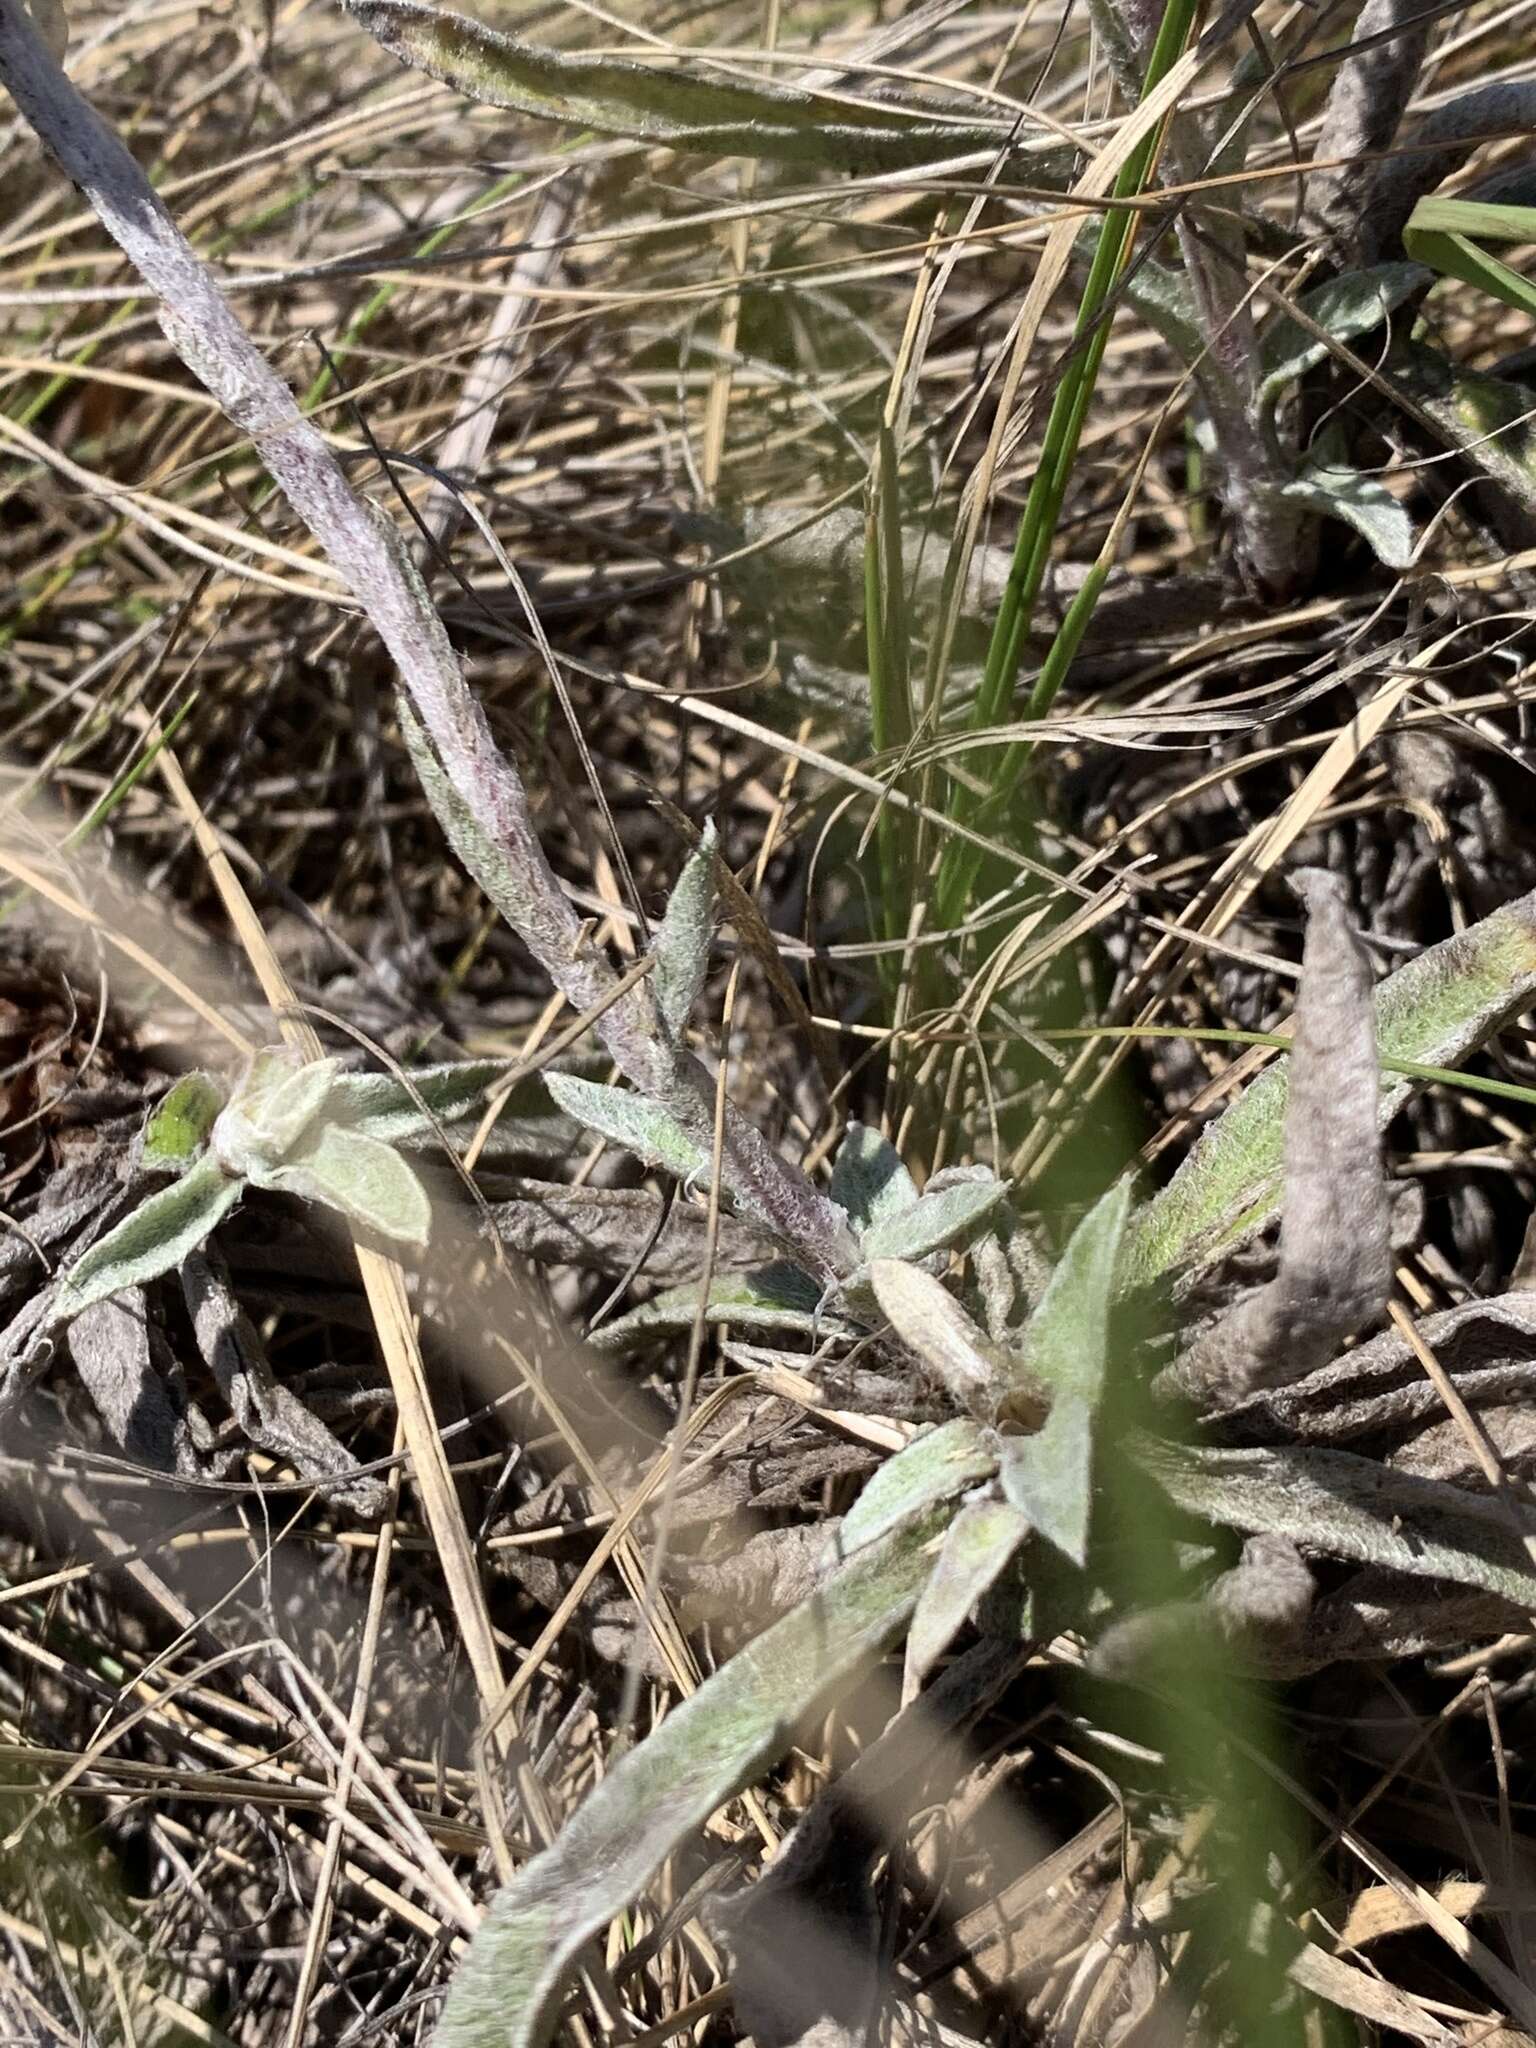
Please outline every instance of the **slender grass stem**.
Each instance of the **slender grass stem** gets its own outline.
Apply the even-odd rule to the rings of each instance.
[[[1025,643],[1107,343],[1114,288],[1128,254],[1138,215],[1135,208],[1109,209],[1103,220],[1074,326],[1074,348],[1051,405],[1040,455],[1019,528],[1009,575],[995,618],[981,685],[973,702],[970,724],[973,731],[999,723],[1013,695]],[[1182,52],[1194,19],[1196,0],[1167,0],[1148,63],[1142,93],[1155,89]],[[946,850],[937,890],[940,921],[947,929],[962,915],[978,866],[974,850],[959,843]],[[1154,131],[1130,154],[1115,183],[1114,198],[1133,199],[1144,189],[1154,163],[1159,137]],[[1046,714],[1067,665],[1064,660],[1048,666],[1036,686],[1028,714],[1032,719]],[[1028,756],[1013,762],[1008,749],[1009,781],[997,776],[979,808],[990,812],[1008,795]],[[951,783],[950,815],[965,820],[979,807],[963,784]],[[1092,594],[1076,626],[1079,639],[1098,590],[1090,583]]]

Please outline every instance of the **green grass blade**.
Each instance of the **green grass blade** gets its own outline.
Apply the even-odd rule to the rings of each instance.
[[[875,749],[883,756],[899,752],[909,744],[913,730],[910,667],[910,626],[906,597],[898,467],[894,438],[882,422],[871,476],[865,551],[865,625],[870,687],[871,733]],[[910,833],[905,820],[883,804],[876,820],[876,842],[880,884],[880,928],[887,939],[900,939],[905,933],[911,900]],[[881,955],[882,971],[892,994],[901,974],[900,956]]]
[[[1429,198],[1418,203],[1403,234],[1403,244],[1409,255],[1440,273],[1486,293],[1519,311],[1536,315],[1536,284],[1482,249],[1472,236],[1509,241],[1536,241],[1536,209]]]
[[[1110,210],[1101,226],[1074,328],[1075,352],[1056,391],[1017,538],[1011,571],[994,623],[982,682],[971,710],[972,731],[997,724],[1005,714],[1016,684],[1024,646],[1108,338],[1112,294],[1126,258],[1136,219],[1133,209]],[[1168,0],[1147,66],[1143,95],[1154,90],[1176,61],[1187,40],[1194,17],[1193,0]],[[945,852],[938,888],[938,916],[945,928],[959,921],[979,864],[974,848],[956,841]],[[1115,198],[1131,199],[1143,191],[1155,158],[1157,137],[1153,132],[1129,156],[1114,185]],[[1063,661],[1052,672],[1048,695],[1037,686],[1030,708],[1031,718],[1045,715],[1066,665]],[[965,821],[976,808],[961,782],[951,784],[950,813]],[[1008,787],[994,769],[991,801]],[[1018,773],[1017,764],[1008,761],[1010,779]]]

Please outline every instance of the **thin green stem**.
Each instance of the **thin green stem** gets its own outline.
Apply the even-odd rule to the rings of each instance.
[[[1026,641],[1107,342],[1113,291],[1125,261],[1136,222],[1136,209],[1121,206],[1105,213],[1074,327],[1074,349],[1056,391],[1016,541],[1009,577],[994,622],[982,682],[972,706],[970,724],[973,731],[999,722],[1011,701]],[[1143,94],[1157,87],[1182,52],[1194,19],[1196,0],[1167,0],[1147,66]],[[979,863],[973,849],[959,842],[948,849],[941,867],[937,904],[942,925],[952,927],[962,914]],[[1140,195],[1153,168],[1159,137],[1155,130],[1130,154],[1115,183],[1113,197],[1123,201]],[[1008,749],[981,807],[990,811],[1006,795],[1022,769],[1024,756]],[[1029,715],[1035,719],[1047,713],[1067,664],[1065,660],[1047,666],[1033,693]],[[950,815],[965,821],[978,806],[963,784],[951,783]],[[1097,592],[1093,592],[1076,629],[1079,639]]]

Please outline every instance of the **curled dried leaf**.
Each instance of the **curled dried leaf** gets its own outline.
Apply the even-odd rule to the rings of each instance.
[[[1124,1620],[1107,1630],[1090,1653],[1090,1667],[1101,1677],[1165,1681],[1175,1673],[1187,1677],[1192,1658],[1200,1655],[1238,1662],[1260,1673],[1286,1665],[1290,1648],[1300,1640],[1311,1614],[1315,1588],[1312,1574],[1293,1542],[1281,1534],[1254,1535],[1245,1542],[1238,1564],[1217,1578],[1201,1600],[1170,1602]]]
[[[1297,1380],[1329,1361],[1347,1339],[1382,1311],[1392,1279],[1391,1214],[1379,1134],[1379,1073],[1370,969],[1351,920],[1346,891],[1338,877],[1319,871],[1302,871],[1292,881],[1309,912],[1285,1122],[1284,1195],[1277,1276],[1204,1334],[1173,1370],[1173,1384],[1203,1399],[1226,1405],[1255,1389]]]

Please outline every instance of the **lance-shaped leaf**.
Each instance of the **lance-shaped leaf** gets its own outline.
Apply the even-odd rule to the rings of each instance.
[[[401,1243],[424,1245],[429,1235],[431,1215],[429,1197],[414,1170],[391,1145],[327,1122],[291,1157],[274,1164],[255,1159],[248,1170],[251,1184],[331,1207],[356,1223]]]
[[[211,1154],[204,1154],[180,1179],[149,1197],[78,1259],[61,1282],[55,1302],[55,1316],[64,1321],[122,1289],[143,1284],[175,1269],[189,1252],[198,1246],[239,1201],[245,1183],[225,1175]]]
[[[880,1258],[868,1269],[876,1299],[898,1335],[919,1357],[960,1406],[986,1422],[1005,1422],[1022,1431],[1040,1427],[1050,1407],[1050,1394],[1016,1353],[991,1341],[939,1279],[904,1261]]]
[[[469,1060],[405,1071],[404,1082],[387,1073],[340,1074],[333,1086],[330,1113],[334,1121],[387,1143],[405,1143],[432,1135],[437,1125],[450,1126],[484,1110],[490,1092],[510,1072],[507,1060]],[[505,1112],[530,1118],[541,1116],[552,1123],[557,1120],[541,1075],[527,1077],[509,1093]]]
[[[1536,894],[1532,892],[1417,957],[1378,986],[1375,997],[1376,1036],[1383,1072],[1377,1115],[1383,1129],[1417,1083],[1411,1074],[1394,1071],[1394,1066],[1454,1068],[1510,1018],[1536,1001]],[[1264,1070],[1200,1139],[1167,1186],[1139,1212],[1127,1235],[1121,1282],[1136,1284],[1208,1264],[1265,1226],[1278,1212],[1283,1184],[1284,1125],[1289,1085],[1289,1060],[1281,1057]]]
[[[1299,476],[1280,486],[1279,495],[1350,525],[1365,538],[1384,567],[1404,569],[1412,564],[1415,541],[1413,522],[1400,502],[1377,476],[1340,464],[1319,461],[1306,467]]]
[[[906,1657],[907,1688],[910,1692],[932,1668],[959,1631],[978,1600],[992,1586],[1030,1533],[1028,1519],[1006,1501],[977,1501],[963,1506],[945,1535],[934,1569],[918,1601],[909,1633]]]
[[[941,1502],[950,1501],[993,1475],[997,1468],[997,1445],[990,1432],[967,1420],[956,1419],[925,1431],[884,1463],[865,1486],[857,1502],[844,1518],[838,1533],[839,1550],[846,1555],[886,1534],[896,1524]]]
[[[676,1035],[684,1028],[701,991],[707,974],[715,905],[714,868],[716,834],[712,820],[706,826],[699,847],[693,852],[672,892],[665,913],[653,936],[654,986],[657,1008],[665,1026]]]
[[[709,1156],[666,1111],[637,1094],[569,1075],[550,1073],[545,1082],[556,1104],[599,1136],[624,1148],[649,1166],[666,1171],[684,1182],[708,1175]]]
[[[1527,1609],[1536,1601],[1536,1568],[1504,1502],[1390,1467],[1352,1453],[1308,1446],[1231,1450],[1183,1447],[1153,1438],[1136,1438],[1132,1447],[1137,1459],[1181,1510],[1245,1533],[1283,1536],[1311,1552],[1420,1577],[1442,1579],[1493,1593]]]
[[[840,1332],[847,1326],[820,1312],[821,1290],[802,1270],[782,1261],[743,1272],[717,1274],[711,1283],[704,1313],[706,1322],[732,1324],[743,1328],[788,1330],[815,1337]],[[666,1290],[644,1304],[592,1333],[590,1342],[603,1352],[622,1353],[658,1338],[691,1328],[699,1313],[700,1289],[696,1282]]]
[[[180,1077],[146,1118],[141,1144],[141,1162],[148,1171],[179,1173],[187,1169],[204,1149],[215,1120],[226,1101],[225,1090],[212,1075],[198,1071]]]
[[[1006,124],[927,120],[893,107],[864,106],[780,86],[750,86],[702,69],[665,69],[616,58],[594,59],[530,44],[457,14],[407,0],[349,0],[349,11],[393,56],[479,101],[591,130],[713,155],[741,156],[863,175],[917,165],[976,151],[997,151],[1012,139]]]
[[[928,1549],[944,1520],[939,1511],[910,1521],[842,1566],[815,1595],[778,1621],[668,1714],[658,1729],[612,1767],[564,1826],[554,1844],[532,1860],[494,1899],[450,1990],[434,2039],[437,2048],[541,2048],[556,2026],[562,1987],[584,1944],[629,1906],[678,1844],[789,1747],[805,1718],[832,1689],[899,1638],[932,1565]]]
[[[848,1124],[834,1162],[829,1191],[832,1199],[845,1211],[855,1231],[861,1238],[877,1224],[903,1215],[919,1204],[919,1193],[897,1150],[877,1129],[852,1119]]]
[[[913,1206],[882,1217],[865,1232],[860,1247],[864,1260],[897,1259],[915,1261],[934,1252],[962,1245],[1006,1196],[1006,1185],[998,1179],[988,1178],[961,1182],[924,1193]]]
[[[1393,262],[1344,273],[1303,294],[1296,303],[1300,310],[1337,342],[1351,342],[1380,325],[1396,308],[1431,282],[1431,272],[1419,263]],[[1271,405],[1329,354],[1328,344],[1287,312],[1265,332],[1262,347],[1263,372],[1258,395],[1262,404]]]
[[[1039,1532],[1079,1566],[1085,1561],[1090,1523],[1095,1425],[1108,1366],[1110,1313],[1131,1191],[1128,1178],[1113,1186],[1077,1225],[1027,1331],[1026,1358],[1034,1374],[1051,1391],[1052,1407],[1043,1428],[1034,1436],[1009,1438],[1002,1449],[1001,1476],[1005,1496]]]

